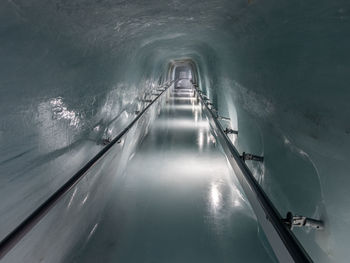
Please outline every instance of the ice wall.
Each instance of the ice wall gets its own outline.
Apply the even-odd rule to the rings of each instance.
[[[243,19],[245,24],[244,28],[235,27],[234,34],[239,35],[239,40],[232,43],[232,49],[227,77],[222,78],[223,95],[230,89],[234,103],[237,107],[238,125],[240,132],[238,143],[239,149],[263,154],[266,159],[263,169],[265,173],[262,179],[262,184],[283,215],[289,210],[295,213],[323,219],[326,223],[326,230],[318,233],[296,230],[294,231],[316,262],[346,262],[348,258],[350,197],[346,194],[350,180],[348,180],[350,144],[349,122],[350,110],[348,103],[350,96],[348,89],[349,77],[349,53],[346,49],[350,42],[350,37],[345,33],[350,30],[349,17],[349,4],[344,1],[278,2],[269,1],[257,4],[249,10]]]
[[[200,77],[200,85],[214,101],[222,114],[230,114],[234,128],[240,131],[237,143],[240,150],[263,154],[266,160],[263,166],[252,166],[261,183],[282,214],[290,210],[301,215],[320,217],[326,222],[326,231],[317,233],[299,230],[295,232],[316,262],[346,262],[348,257],[350,200],[347,194],[349,162],[350,131],[348,102],[350,97],[347,87],[349,80],[350,4],[346,0],[325,1],[250,0],[224,1],[167,1],[57,0],[47,1],[9,0],[0,2],[0,170],[1,174],[0,233],[1,238],[96,152],[101,148],[100,140],[125,123],[140,103],[136,98],[141,98],[145,90],[157,84],[172,59],[191,58],[197,65]]]

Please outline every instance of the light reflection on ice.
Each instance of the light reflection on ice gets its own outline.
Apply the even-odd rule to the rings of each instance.
[[[83,200],[82,199],[81,205],[84,205],[88,199],[89,195],[90,194],[86,194],[86,195]]]
[[[216,140],[214,136],[210,133],[208,136],[209,141],[211,141],[211,143],[215,144]]]
[[[243,204],[246,204],[247,202],[242,194],[235,184],[227,178],[228,180],[221,178],[219,181],[218,178],[214,178],[210,185],[208,193],[208,198],[210,206],[211,212],[215,218],[221,213],[225,213],[231,211],[236,211],[230,209],[234,208],[243,208]],[[224,206],[226,211],[220,211]]]
[[[199,149],[201,150],[203,149],[204,139],[204,133],[202,129],[199,130],[198,141]]]
[[[235,200],[233,203],[235,207],[238,207],[242,205],[240,203],[239,200]]]
[[[75,135],[79,133],[84,124],[84,120],[80,113],[68,108],[70,107],[63,101],[65,100],[61,97],[55,97],[57,98],[52,98],[38,104],[36,120],[39,125],[37,125],[39,136],[40,134],[40,141],[39,143],[42,150],[50,150],[65,147],[71,143]]]
[[[216,183],[212,183],[211,185],[210,192],[210,201],[212,209],[215,211],[219,208],[220,208],[222,199],[222,194],[220,192]]]
[[[77,189],[79,188],[76,187],[73,192],[71,196],[70,200],[67,207],[69,209],[71,206],[75,196],[77,192]]]
[[[249,201],[245,200],[245,199],[241,192],[234,183],[233,185],[232,183],[231,187],[231,191],[232,203],[234,207],[242,207],[243,205],[243,203],[247,203]]]
[[[200,105],[190,104],[192,105],[167,105],[166,104],[165,109],[184,110],[184,111],[188,110],[192,110],[193,112],[196,111],[200,111],[201,109]]]
[[[196,101],[196,98],[190,97],[171,97],[172,100],[181,101],[189,101],[193,102]]]
[[[50,100],[50,102],[49,102],[52,108],[53,118],[54,119],[60,120],[62,119],[67,120],[69,121],[69,125],[72,126],[76,127],[79,125],[80,121],[80,119],[76,112],[72,110],[68,110],[67,106],[64,104],[63,99],[62,97],[58,97]]]
[[[167,128],[171,128],[188,129],[194,129],[201,128],[205,130],[207,130],[209,129],[209,125],[207,121],[201,121],[193,122],[192,120],[184,119],[178,119],[174,120],[160,120],[155,123],[155,126]]]
[[[98,223],[96,223],[90,232],[88,236],[87,241],[90,239],[95,232],[98,226]]]

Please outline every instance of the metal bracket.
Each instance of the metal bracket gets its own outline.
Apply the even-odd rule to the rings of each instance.
[[[244,153],[240,156],[243,161],[250,160],[256,161],[263,162],[264,158],[263,156],[260,156],[247,153],[243,152]]]
[[[288,228],[292,230],[294,226],[295,227],[309,227],[316,230],[322,230],[324,229],[324,225],[323,221],[310,218],[303,216],[295,215],[294,217],[293,214],[290,212],[288,212],[285,219],[283,219],[283,221]]]
[[[106,146],[107,145],[111,142],[111,139],[109,138],[104,138],[106,139],[102,139],[102,145]]]
[[[234,130],[230,128],[225,128],[224,133],[227,134],[234,134],[238,135],[238,131]]]

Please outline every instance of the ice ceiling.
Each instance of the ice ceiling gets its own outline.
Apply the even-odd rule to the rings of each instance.
[[[326,223],[326,231],[319,232],[296,230],[296,235],[316,262],[347,262],[349,254],[350,232],[349,158],[350,154],[350,88],[350,2],[343,0],[311,0],[307,1],[267,0],[150,1],[76,0],[5,0],[0,3],[0,193],[0,239],[84,163],[103,146],[95,142],[114,133],[110,125],[116,120],[122,124],[139,105],[138,100],[146,90],[156,85],[165,73],[170,62],[176,59],[192,59],[198,67],[201,87],[211,97],[222,114],[230,116],[240,133],[237,145],[240,150],[265,155],[264,166],[252,166],[264,188],[283,215],[289,210],[297,214],[323,219]]]

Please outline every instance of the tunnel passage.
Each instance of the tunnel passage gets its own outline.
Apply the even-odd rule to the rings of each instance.
[[[240,132],[234,143],[239,151],[264,156],[264,163],[247,163],[258,181],[283,216],[288,212],[322,219],[326,225],[325,230],[317,232],[302,228],[292,230],[315,262],[348,262],[348,248],[350,232],[348,183],[350,135],[348,100],[349,66],[349,2],[344,0],[326,1],[260,1],[230,0],[186,1],[182,0],[148,1],[131,0],[125,1],[95,0],[69,1],[58,0],[50,1],[13,0],[0,2],[0,200],[0,239],[4,238],[36,208],[104,147],[103,143],[118,134],[147,102],[144,94],[170,79],[167,69],[169,63],[179,60],[191,59],[195,62],[198,70],[196,82],[222,116],[230,119],[230,127]],[[88,195],[81,193],[82,187],[76,190],[69,207],[73,207],[74,200],[80,200],[76,215],[71,209],[57,211],[53,219],[70,215],[71,221],[83,221],[80,216],[94,220],[101,206]],[[72,243],[66,242],[64,250],[72,247],[82,234],[92,231],[94,224],[70,236]],[[110,177],[102,172],[101,183],[107,190]],[[117,145],[127,152],[133,152],[131,139],[126,141],[130,146]],[[41,246],[49,251],[53,238]],[[44,233],[60,233],[47,228]],[[121,164],[128,162],[126,157],[122,157]],[[61,261],[57,255],[51,262]],[[104,188],[97,188],[96,194]],[[63,228],[71,228],[67,223]]]
[[[4,256],[4,262],[27,260],[34,262],[38,260],[72,262],[95,262],[101,260],[105,262],[136,262],[142,260],[157,261],[161,262],[169,260],[181,261],[222,262],[233,260],[271,262],[277,261],[264,235],[260,232],[255,216],[233,172],[230,168],[224,155],[220,150],[207,116],[202,112],[203,102],[198,99],[192,81],[192,68],[195,64],[184,61],[169,65],[171,75],[179,78],[160,94],[150,95],[163,98],[157,105],[152,105],[149,116],[139,120],[125,138],[118,139],[117,143],[102,159],[89,169],[85,175],[71,187],[66,189],[63,197],[48,208],[41,220],[37,220],[35,228],[27,230],[24,237]],[[56,235],[55,247],[48,243]],[[74,236],[69,242],[66,236]],[[256,253],[248,253],[252,248]]]
[[[141,101],[147,103],[139,110],[135,111],[136,117],[117,135],[112,139],[103,139],[105,147],[3,239],[0,244],[0,257],[10,262],[25,256],[29,261],[43,260],[56,261],[95,260],[102,253],[107,261],[119,260],[128,262],[136,259],[130,254],[133,249],[145,251],[145,243],[150,244],[145,252],[140,252],[140,258],[146,257],[151,261],[158,260],[158,249],[165,240],[169,240],[162,250],[172,249],[160,256],[165,260],[176,258],[181,261],[188,260],[203,261],[203,257],[210,260],[229,260],[233,259],[258,261],[265,257],[264,261],[295,262],[313,262],[291,231],[293,226],[315,226],[319,230],[325,228],[322,221],[291,215],[283,219],[245,163],[246,160],[263,161],[263,157],[244,153],[240,155],[228,134],[234,134],[237,138],[238,132],[228,128],[224,129],[219,120],[230,120],[219,115],[213,104],[197,83],[198,71],[195,62],[189,59],[184,59],[168,64],[168,77],[173,76],[167,82],[144,94]],[[50,252],[52,246],[33,254],[34,247],[43,242],[42,230],[53,228],[54,223],[56,231],[51,231],[44,239],[51,240],[57,230],[66,234],[55,240],[55,245],[61,247],[60,251]],[[144,231],[149,234],[139,233],[139,228],[143,229],[143,221],[160,222],[164,229],[171,229],[175,218],[173,211],[182,219],[174,225],[175,233],[164,231],[158,236],[153,235],[155,229],[146,227]],[[190,199],[209,200],[220,219],[228,218],[213,225],[207,224],[206,220],[209,216],[207,202],[194,201],[195,206],[185,204]],[[198,233],[206,232],[209,227],[208,235],[223,239],[223,244],[219,246],[210,238],[204,240],[198,248],[192,241],[182,248],[178,246],[186,241],[198,239]],[[89,219],[82,224],[77,219],[67,225],[66,220],[80,210],[89,215]],[[139,210],[148,210],[151,205],[155,205],[154,216],[143,218],[133,223],[138,217]],[[130,178],[136,196],[135,201],[124,205],[119,201],[133,199],[128,186],[123,184]],[[210,160],[209,179],[214,176],[215,182],[206,182],[202,169],[208,161],[204,159]],[[187,189],[187,179],[193,185],[185,195],[187,197],[178,204],[180,189]],[[157,183],[164,179],[168,186],[175,189],[175,195],[167,195],[172,191],[164,192],[164,186]],[[217,153],[221,153],[221,161],[227,172],[221,175],[222,167],[215,165]],[[172,165],[181,165],[184,169],[177,169],[166,179]],[[59,222],[55,217],[67,206],[66,214]],[[144,181],[149,179],[150,184],[159,188],[144,189]],[[171,182],[177,177],[181,178],[178,190]],[[126,227],[120,227],[113,235],[113,225],[117,222]],[[239,207],[243,208],[243,214],[250,215],[238,220],[237,213],[241,213]],[[133,160],[135,156],[147,162],[138,162],[134,169]],[[159,151],[166,157],[161,160],[162,166],[157,163]],[[190,212],[182,215],[174,208],[179,207]],[[143,209],[142,202],[150,197],[151,201]],[[157,208],[157,199],[168,201]],[[183,229],[191,229],[182,236],[176,236]],[[216,229],[219,224],[221,228],[227,225],[223,230],[224,236]],[[194,213],[200,207],[199,217],[193,219]],[[97,230],[100,237],[90,241]],[[249,256],[248,251],[253,248],[257,252]],[[74,239],[66,240],[66,235],[73,235]],[[201,177],[195,176],[193,184],[191,176],[199,173]],[[25,254],[27,250],[32,251],[30,258]],[[118,195],[126,188],[126,196]],[[101,191],[101,184],[110,186]],[[83,199],[76,198],[78,190]],[[156,151],[156,158],[148,160]],[[111,197],[110,208],[105,207]],[[88,183],[88,187],[81,187],[83,182]],[[169,207],[169,211],[164,214],[164,207]],[[249,247],[243,242],[243,238],[249,242]],[[208,144],[203,151],[204,139]],[[137,197],[145,191],[147,196]],[[207,252],[203,254],[205,247],[210,247]],[[235,215],[235,223],[229,218]],[[182,166],[183,160],[190,163]],[[225,197],[227,191],[233,195]],[[234,231],[229,231],[233,227],[239,227]],[[86,252],[85,246],[92,246]],[[253,244],[257,237],[260,242]],[[189,246],[190,253],[184,252]],[[108,243],[117,245],[111,248]],[[232,251],[231,244],[237,249]],[[200,224],[204,218],[204,227]],[[177,246],[175,254],[171,252]],[[188,227],[187,221],[193,222]],[[151,171],[143,173],[150,167]],[[306,223],[295,223],[301,220]],[[182,158],[190,152],[187,158]],[[118,186],[113,188],[113,182]],[[199,226],[199,232],[194,231]],[[234,242],[230,239],[237,237]],[[236,179],[232,180],[232,173]],[[92,209],[94,205],[100,207]],[[199,159],[202,163],[196,164]],[[146,149],[146,154],[141,153]]]
[[[133,262],[146,261],[163,262],[167,261],[186,262],[223,262],[230,261],[263,262],[274,262],[274,258],[269,255],[272,251],[266,250],[259,232],[254,214],[227,164],[225,157],[218,149],[217,144],[199,104],[196,100],[190,81],[183,79],[175,83],[167,95],[164,104],[146,136],[129,162],[122,181],[117,184],[92,238],[79,255],[72,255],[74,262],[96,262],[100,260],[107,262]],[[176,76],[183,77],[189,72],[187,68],[179,67]]]

